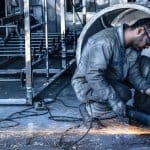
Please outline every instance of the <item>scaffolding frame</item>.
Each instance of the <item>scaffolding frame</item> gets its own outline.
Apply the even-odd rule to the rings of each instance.
[[[23,0],[24,4],[24,21],[25,27],[24,25],[25,37],[25,68],[23,69],[0,70],[0,72],[1,74],[6,73],[14,74],[18,72],[23,72],[25,73],[26,93],[26,98],[12,99],[12,101],[9,99],[0,99],[0,105],[6,105],[4,104],[10,105],[17,104],[27,104],[32,105],[34,101],[34,99],[38,97],[41,92],[48,86],[51,84],[63,74],[75,61],[75,59],[73,59],[67,63],[66,58],[66,46],[65,42],[66,30],[66,21],[65,17],[66,9],[66,0],[61,0],[61,45],[62,51],[61,49],[62,67],[59,69],[50,69],[49,66],[49,54],[48,35],[48,20],[47,16],[48,16],[47,4],[47,0],[42,0],[42,4],[44,9],[44,22],[45,36],[46,56],[45,63],[46,61],[46,68],[44,69],[32,69],[32,64],[33,66],[32,59],[31,41],[31,37],[30,12],[30,0]],[[47,81],[37,90],[39,91],[34,92],[33,83],[33,73],[36,73],[46,73]],[[51,77],[49,77],[50,72],[51,73],[55,74]]]

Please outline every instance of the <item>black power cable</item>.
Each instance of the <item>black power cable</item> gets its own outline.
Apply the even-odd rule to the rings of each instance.
[[[2,123],[8,122],[6,123],[11,122],[11,125],[6,125],[8,126],[4,125],[0,125],[0,128],[6,128],[15,127],[19,125],[20,123],[14,120],[14,119],[4,118],[6,119],[2,119],[1,118],[0,123],[4,122]]]
[[[48,111],[42,113],[38,113],[34,111],[29,111],[35,107],[30,107],[28,108],[23,110],[13,113],[7,117],[3,119],[0,119],[0,128],[6,128],[15,127],[21,124],[17,121],[16,120],[16,119],[20,119],[33,116],[39,116],[43,115],[48,114]],[[5,126],[1,124],[7,122],[11,122],[14,124],[10,125],[5,125]]]
[[[63,142],[63,139],[67,132],[71,130],[71,129],[78,128],[81,126],[79,125],[75,126],[68,129],[67,129],[61,137],[59,141],[59,143],[60,147],[61,147],[67,150],[69,149],[80,142],[83,138],[84,140],[85,135],[86,137],[90,131],[92,127],[92,119],[90,122],[90,126],[89,127],[85,133],[86,134],[82,134],[84,135],[82,136],[77,140],[72,143],[68,143],[68,144],[65,142]],[[92,114],[91,106],[90,109],[90,110]]]
[[[63,142],[63,139],[67,132],[71,130],[72,129],[81,127],[80,126],[79,124],[66,130],[62,135],[60,138],[59,142],[59,146],[63,148],[68,149],[70,148],[82,140],[89,132],[92,126],[92,120],[90,123],[90,126],[84,135],[82,136],[77,140],[71,144],[67,145],[67,144]],[[46,109],[47,109],[50,116],[49,115],[49,119],[56,121],[67,122],[81,122],[82,120],[82,118],[73,117],[67,116],[56,116],[52,115],[52,114],[48,106],[47,107],[47,103],[44,102]],[[64,106],[71,108],[69,107],[74,108],[78,108],[80,107],[72,106],[68,105],[64,103],[62,99],[57,98],[64,89],[69,85],[70,85],[70,82],[68,82],[62,86],[56,93],[54,97],[53,96],[54,101],[52,101],[52,103],[58,101],[56,100],[60,101]]]
[[[43,101],[45,105],[45,107],[47,111],[42,113],[38,113],[34,111],[30,110],[34,108],[35,107],[30,107],[26,109],[13,113],[6,118],[0,120],[0,123],[2,123],[6,121],[8,122],[12,122],[14,124],[12,125],[4,126],[0,125],[0,128],[4,128],[15,127],[21,124],[14,119],[19,119],[32,116],[38,116],[42,115],[49,114],[49,119],[56,121],[67,122],[81,122],[82,120],[82,118],[73,117],[67,116],[56,116],[52,115],[52,114],[49,107],[46,105],[49,104]],[[80,142],[89,132],[92,126],[92,121],[91,119],[90,126],[87,130],[86,133],[77,140],[72,143],[67,145],[63,140],[66,133],[72,129],[81,127],[80,126],[80,124],[77,125],[68,129],[64,132],[60,138],[59,145],[61,147],[68,149]],[[61,87],[56,93],[54,97],[53,96],[54,101],[50,102],[53,103],[57,101],[60,101],[65,107],[74,108],[79,108],[75,106],[71,106],[64,103],[62,99],[57,98],[64,89],[69,85],[70,85],[70,82],[68,82],[62,86]],[[100,119],[102,120],[106,119],[110,119],[113,117],[110,117],[106,118],[104,117]]]
[[[72,143],[69,143],[69,141],[67,145],[67,143],[63,141],[64,137],[68,131],[72,130],[70,129],[79,128],[80,126],[80,124],[77,125],[69,128],[62,134],[59,141],[59,145],[60,147],[65,149],[69,149],[73,146],[80,142],[90,131],[90,130],[92,127],[92,121],[94,120],[91,120],[90,123],[90,125],[85,134],[84,134],[77,140]],[[67,122],[79,122],[83,121],[82,118],[73,117],[67,116],[56,116],[52,115],[52,114],[48,106],[47,107],[47,103],[44,102],[46,109],[47,109],[50,116],[49,115],[49,119],[56,121]],[[68,104],[64,103],[62,99],[58,98],[57,98],[64,89],[69,85],[70,85],[70,82],[68,82],[62,86],[61,87],[56,93],[54,97],[53,98],[54,101],[50,102],[53,103],[57,101],[60,101],[65,107],[74,108],[79,108],[79,107],[67,105]],[[111,119],[115,117],[117,117],[113,115],[111,116],[107,116],[109,117],[101,116],[103,117],[99,118],[99,123],[100,121],[101,120]],[[92,115],[92,110],[90,106],[91,113]],[[103,115],[107,114],[107,112],[103,114]],[[102,127],[104,127],[102,123],[101,122]],[[109,110],[108,113],[110,112]]]
[[[65,107],[72,108],[79,108],[79,106],[72,106],[65,103],[64,103],[63,99],[57,98],[56,99],[56,100],[62,103]]]
[[[63,141],[64,137],[68,131],[72,130],[70,129],[75,129],[80,127],[80,125],[77,125],[73,127],[68,128],[62,135],[60,138],[59,142],[59,146],[64,149],[68,149],[72,147],[81,141],[84,137],[88,135],[89,132],[92,127],[92,120],[90,123],[90,126],[87,130],[85,134],[82,135],[84,136],[82,136],[77,140],[72,143],[68,142],[68,143]]]
[[[47,107],[47,103],[43,101],[48,112],[50,116],[49,115],[49,119],[56,121],[59,121],[72,122],[82,121],[82,118],[73,117],[67,116],[56,116],[52,115],[52,114],[48,106]],[[58,101],[57,100],[61,102],[64,106],[68,107],[68,106],[68,105],[64,103],[61,99],[57,98],[60,94],[66,87],[70,85],[70,82],[65,83],[63,86],[60,87],[60,88],[53,97],[53,99],[52,97],[53,101],[49,103],[53,103]],[[74,106],[69,106],[69,107],[73,107]]]

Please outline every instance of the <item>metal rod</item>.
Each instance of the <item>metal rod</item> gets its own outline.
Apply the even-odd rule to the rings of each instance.
[[[65,0],[60,0],[60,4],[61,14],[61,39],[62,53],[62,68],[66,68],[66,49],[65,40],[66,28],[65,13]]]
[[[55,0],[55,24],[56,32],[58,32],[57,25],[57,0]]]
[[[19,48],[20,52],[23,51],[24,51],[24,46],[22,45],[25,45],[24,41],[22,36],[19,36]],[[16,46],[16,43],[15,44]],[[7,45],[8,45],[8,44],[7,43]]]
[[[14,52],[12,53],[17,52],[24,52],[24,50],[22,51],[18,51],[19,49],[19,47],[0,47],[0,52],[4,53],[4,52],[8,53],[7,52]],[[38,46],[33,46],[36,44],[32,45],[33,48],[37,48],[38,49],[40,47]],[[22,45],[18,45],[18,46],[22,46],[23,50],[25,47]],[[49,45],[49,46],[53,46],[53,44]],[[41,50],[44,52],[46,50]],[[45,48],[45,46],[42,47]],[[18,49],[17,51],[15,50]],[[39,50],[35,50],[38,51],[39,51]],[[51,48],[53,47],[49,47]],[[6,50],[5,51],[5,49],[6,49]],[[11,51],[11,50],[12,50],[13,51]]]
[[[42,21],[43,25],[42,30],[43,28],[43,32],[42,35],[46,36],[43,34],[44,33],[44,29],[45,19],[45,0],[41,0],[42,8]]]
[[[82,0],[82,7],[83,5],[82,11],[83,21],[83,25],[87,24],[86,23],[86,12],[87,14],[86,7],[86,0]]]
[[[24,0],[24,21],[25,27],[24,25],[25,31],[25,55],[26,71],[26,95],[27,103],[32,104],[32,95],[33,97],[32,88],[32,69],[31,65],[32,67],[31,54],[31,46],[30,39],[31,39],[30,35],[31,37],[30,32],[30,18],[29,9],[30,5],[29,4],[29,0]]]
[[[8,5],[7,4],[7,0],[5,0],[5,17],[9,16],[8,15],[8,11],[7,7]],[[8,28],[6,26],[6,38],[8,35]]]
[[[51,78],[44,84],[43,85],[40,89],[39,87],[39,89],[33,96],[33,98],[35,98],[46,88],[59,78],[66,70],[75,63],[75,59],[74,59],[70,60],[70,61],[68,65],[68,68],[66,69],[59,70],[58,69],[56,74],[55,72],[55,75]],[[20,99],[3,99],[5,100],[0,99],[0,105],[4,105],[7,104],[5,105],[9,104],[8,105],[12,104],[16,104],[14,105],[19,104],[27,104],[26,101],[26,100],[21,98],[21,102]]]
[[[45,39],[46,53],[46,67],[47,71],[46,76],[48,79],[49,75],[49,52],[48,48],[49,50],[48,39],[48,15],[47,4],[47,0],[44,0],[44,9],[45,7],[44,11],[45,9],[44,14],[45,18],[44,16],[45,20]]]
[[[9,98],[5,99],[0,99],[0,103],[1,107],[3,105],[25,105],[26,103],[26,99],[24,98],[15,98],[17,99],[13,98]]]
[[[75,0],[72,0],[73,6],[72,4],[73,14],[73,21],[72,19],[73,23],[73,33],[74,37],[73,35],[74,40],[73,45],[74,52],[75,52],[76,46],[76,19],[75,15],[76,17],[75,12],[75,6],[74,8],[75,4]]]
[[[0,28],[17,28],[17,25],[0,25]]]
[[[0,82],[17,82],[18,81],[19,83],[20,79],[17,79],[13,78],[15,79],[11,78],[0,78]]]
[[[0,75],[7,75],[5,74],[9,75],[18,74],[22,72],[25,72],[27,70],[23,69],[0,69]],[[46,69],[35,69],[34,68],[33,73],[40,74],[45,74],[46,73]],[[52,74],[54,74],[58,72],[59,71],[61,70],[59,69],[49,69],[49,73]]]

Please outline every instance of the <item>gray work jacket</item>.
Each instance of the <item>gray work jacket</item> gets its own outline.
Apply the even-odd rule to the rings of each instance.
[[[111,80],[115,80],[121,82],[126,78],[134,87],[134,88],[142,92],[144,92],[150,85],[141,75],[139,69],[138,62],[137,64],[138,53],[134,50],[130,48],[125,49],[124,44],[124,40],[123,25],[119,27],[108,28],[101,31],[90,37],[88,41],[82,50],[82,54],[78,65],[74,74],[71,82],[77,97],[81,102],[85,102],[89,99],[93,99],[94,98],[89,96],[92,88],[93,92],[94,90],[95,95],[94,99],[99,99],[104,102],[110,99],[111,100],[118,98],[118,95],[108,81]]]

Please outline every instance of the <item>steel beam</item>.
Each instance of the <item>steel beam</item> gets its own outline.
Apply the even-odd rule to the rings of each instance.
[[[17,98],[19,99],[15,98],[17,99],[11,98],[7,98],[9,99],[0,99],[0,106],[5,105],[25,105],[26,103],[26,99],[24,98]]]
[[[84,26],[86,23],[86,12],[87,14],[86,5],[86,0],[82,0],[82,7],[83,5],[82,11],[83,23]]]
[[[0,75],[7,75],[5,74],[9,75],[13,75],[18,74],[22,72],[25,72],[27,70],[25,69],[0,69]],[[45,69],[35,69],[31,71],[34,73],[39,74],[44,74],[48,71]],[[49,73],[52,74],[58,73],[60,70],[61,69],[49,69]]]
[[[62,52],[62,68],[66,68],[66,48],[65,41],[66,27],[66,21],[65,17],[66,9],[65,11],[66,6],[65,8],[66,4],[66,0],[60,0],[60,4],[61,18],[61,38]]]
[[[32,69],[31,65],[32,67],[31,52],[31,46],[30,39],[31,41],[30,32],[30,13],[29,9],[30,5],[29,4],[29,0],[24,0],[24,23],[25,39],[25,56],[26,72],[26,95],[27,103],[32,104],[32,98],[33,94],[32,89]]]
[[[18,82],[16,81],[20,82],[21,80],[22,79],[12,78],[0,78],[0,82]]]
[[[7,4],[7,0],[5,0],[5,17],[9,16],[8,15]],[[6,26],[6,38],[8,35],[8,28]]]
[[[44,84],[43,85],[37,92],[33,94],[33,98],[34,98],[38,97],[41,92],[46,88],[49,86],[55,81],[62,75],[63,75],[63,74],[68,68],[67,69],[63,69],[56,73],[53,77],[49,78],[49,80]],[[27,100],[22,98],[14,99],[10,98],[12,99],[0,99],[0,105],[23,105],[27,104],[26,101]],[[75,59],[73,59],[69,62],[68,67],[72,66],[75,62]]]
[[[73,0],[72,3],[73,3],[72,7],[73,11],[73,21],[72,19],[73,23],[73,39],[74,37],[73,48],[74,52],[75,52],[76,46],[76,21],[75,8],[75,0]]]
[[[49,75],[49,50],[48,37],[48,13],[47,4],[47,0],[44,0],[44,13],[45,27],[45,39],[46,53],[46,61],[45,59],[46,63],[46,69],[47,71],[46,76],[48,79]]]

